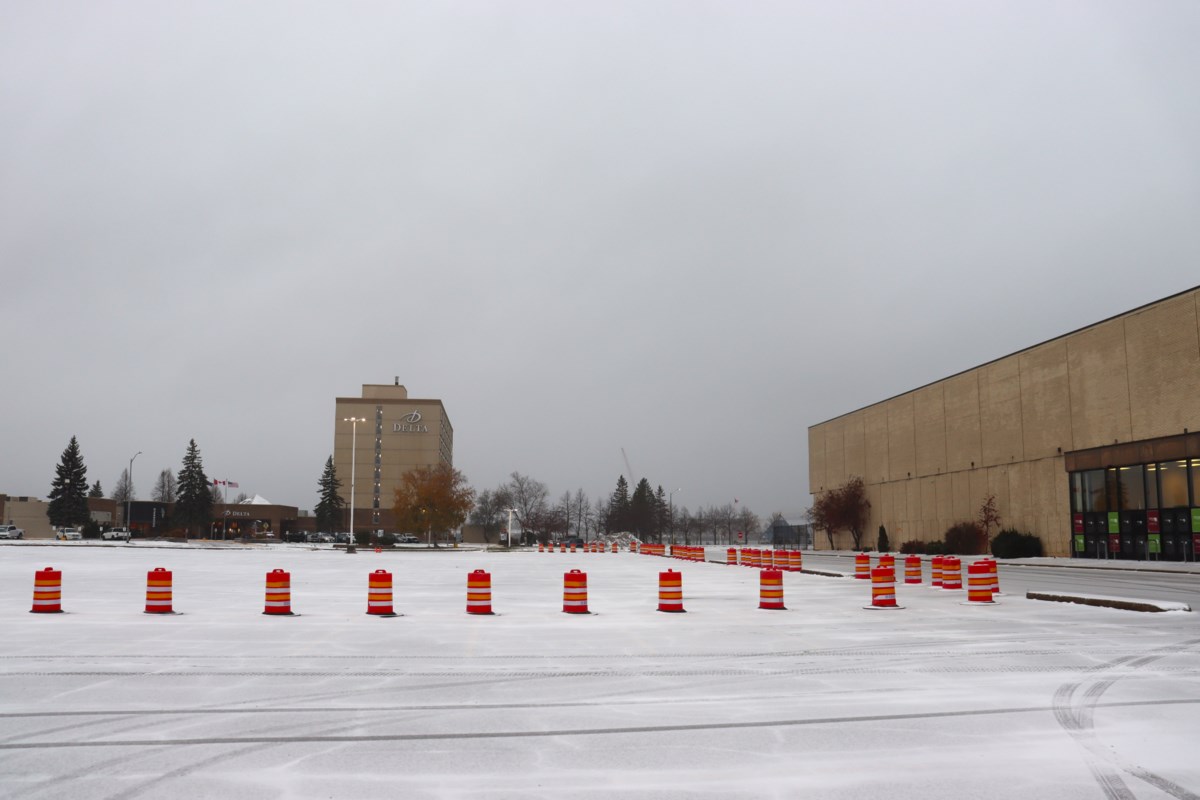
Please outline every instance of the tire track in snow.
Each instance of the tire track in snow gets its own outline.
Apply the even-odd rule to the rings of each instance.
[[[1055,717],[1059,724],[1089,754],[1088,766],[1108,800],[1131,800],[1135,797],[1122,778],[1120,772],[1140,780],[1179,800],[1200,800],[1200,795],[1170,780],[1148,770],[1127,763],[1112,751],[1101,744],[1095,730],[1094,713],[1097,707],[1118,707],[1124,704],[1101,704],[1101,697],[1116,682],[1133,674],[1139,669],[1169,656],[1188,653],[1200,640],[1196,639],[1155,649],[1148,654],[1121,658],[1094,668],[1089,672],[1105,674],[1121,667],[1129,667],[1133,672],[1115,675],[1091,682],[1080,681],[1063,684],[1055,692],[1052,704]]]
[[[845,716],[804,719],[767,720],[748,722],[568,729],[533,731],[455,732],[419,734],[381,734],[342,736],[226,736],[168,739],[145,739],[0,743],[0,751],[13,750],[127,747],[189,747],[193,746],[310,743],[354,743],[377,742],[541,738],[580,736],[672,733],[687,731],[710,731],[829,725],[958,718],[1053,712],[1055,706],[1030,706],[1022,707],[894,714]],[[1100,704],[1104,708],[1186,705],[1200,704],[1200,699],[1165,700],[1120,702]],[[1187,800],[1200,799],[1193,795],[1185,795]]]

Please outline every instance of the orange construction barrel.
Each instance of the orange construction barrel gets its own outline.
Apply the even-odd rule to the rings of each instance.
[[[61,613],[61,595],[62,573],[52,567],[48,567],[43,570],[36,570],[35,575],[35,583],[33,593],[33,604],[30,613]]]
[[[146,599],[144,613],[151,614],[173,614],[173,573],[163,568],[156,568],[147,573]]]
[[[489,615],[493,614],[492,605],[491,574],[481,569],[477,569],[467,575],[467,602],[466,611],[470,614]]]

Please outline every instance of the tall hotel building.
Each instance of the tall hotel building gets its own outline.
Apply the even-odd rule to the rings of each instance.
[[[338,397],[335,404],[334,437],[334,465],[342,486],[341,495],[347,504],[354,503],[356,528],[387,529],[393,528],[391,508],[394,502],[394,491],[404,474],[414,468],[453,464],[453,429],[440,399],[409,399],[407,389],[397,381],[392,385],[363,384],[361,397]],[[351,500],[352,451],[354,455],[354,496]],[[347,420],[352,418],[361,420],[355,424]]]

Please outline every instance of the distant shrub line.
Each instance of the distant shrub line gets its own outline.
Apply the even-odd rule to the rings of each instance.
[[[978,525],[972,521],[952,525],[940,541],[909,540],[902,543],[899,549],[900,554],[952,555],[977,555],[983,553],[983,538]],[[990,540],[990,553],[997,558],[1017,558],[1040,557],[1045,554],[1041,539],[1036,535],[1009,528],[999,532]]]

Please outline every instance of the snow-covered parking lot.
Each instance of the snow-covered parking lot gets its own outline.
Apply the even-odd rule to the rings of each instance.
[[[963,594],[899,585],[900,610],[868,611],[870,586],[852,579],[786,573],[784,611],[759,610],[756,570],[627,554],[490,553],[462,551],[343,554],[325,548],[209,549],[27,544],[0,545],[0,796],[7,798],[569,798],[1055,798],[1200,798],[1200,623],[1195,612],[1143,613],[1028,600],[1019,592],[1005,593],[993,607],[967,607]],[[35,572],[50,565],[63,572],[63,614],[29,614]],[[143,615],[147,572],[159,566],[173,571],[175,615]],[[265,573],[276,568],[291,572],[293,617],[263,616]],[[366,615],[368,574],[378,568],[393,572],[396,618]],[[494,617],[466,615],[466,575],[477,568],[492,573]],[[572,568],[588,573],[590,615],[562,614],[563,573]],[[657,613],[659,571],[682,571],[685,614]]]

